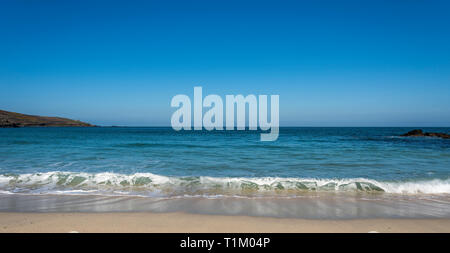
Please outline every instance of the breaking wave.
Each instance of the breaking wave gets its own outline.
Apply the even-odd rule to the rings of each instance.
[[[6,174],[0,175],[0,193],[30,193],[53,194],[103,194],[126,195],[157,196],[195,196],[199,195],[208,196],[226,195],[235,196],[262,196],[297,195],[309,192],[356,192],[379,193],[414,194],[450,194],[450,179],[444,180],[437,179],[424,181],[393,182],[379,181],[362,178],[333,179],[295,178],[263,177],[248,178],[240,177],[209,177],[205,176],[195,177],[171,177],[148,173],[125,174],[111,173],[99,173],[65,172],[56,171],[52,172],[27,174]]]

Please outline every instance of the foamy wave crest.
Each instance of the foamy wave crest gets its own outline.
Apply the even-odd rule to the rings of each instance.
[[[29,174],[8,174],[0,175],[0,193],[42,193],[65,194],[105,194],[126,195],[165,196],[212,195],[222,195],[243,196],[276,195],[284,194],[295,195],[307,192],[361,192],[409,194],[450,194],[450,179],[444,180],[435,180],[408,182],[383,182],[362,178],[336,179],[290,178],[268,177],[255,178],[219,177],[170,177],[148,173],[138,173],[129,175],[113,173],[62,172],[56,171],[52,172]]]

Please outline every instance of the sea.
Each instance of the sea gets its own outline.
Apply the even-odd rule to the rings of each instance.
[[[450,139],[424,137],[401,137],[400,135],[416,128],[362,127],[281,127],[278,140],[271,142],[260,142],[260,131],[176,131],[169,127],[30,127],[0,129],[0,211],[13,212],[181,212],[209,214],[331,219],[364,218],[434,218],[450,217]],[[450,128],[420,128],[425,131],[450,133]]]

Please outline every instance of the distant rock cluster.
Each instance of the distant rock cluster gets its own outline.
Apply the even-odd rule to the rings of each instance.
[[[424,132],[420,129],[417,129],[410,131],[400,136],[407,137],[437,137],[446,139],[450,139],[450,135],[445,133],[428,132]]]

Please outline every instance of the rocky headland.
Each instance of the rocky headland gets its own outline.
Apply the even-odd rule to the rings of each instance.
[[[23,114],[1,110],[0,111],[0,128],[30,127],[94,127],[94,125],[76,120],[67,119],[67,118],[56,117],[52,117],[29,115]]]

